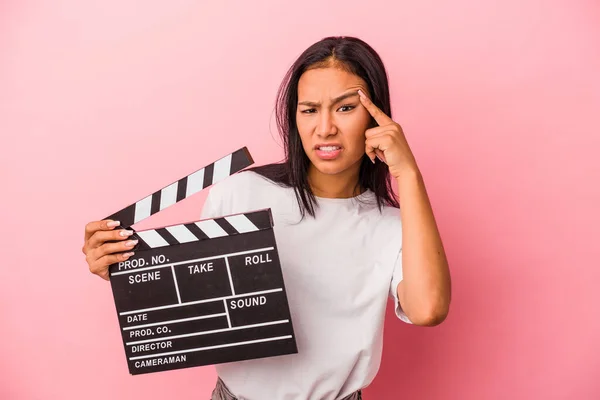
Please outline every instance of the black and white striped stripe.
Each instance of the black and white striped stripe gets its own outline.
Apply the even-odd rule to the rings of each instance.
[[[244,147],[232,153],[175,182],[113,214],[105,219],[117,220],[121,222],[121,227],[127,228],[192,195],[220,181],[252,164],[254,162],[246,147]]]
[[[140,241],[134,250],[142,250],[180,244],[197,241],[258,231],[272,228],[273,224],[270,209],[266,209],[248,213],[244,213],[204,220],[183,224],[168,226],[163,228],[140,231],[135,232],[135,238]]]

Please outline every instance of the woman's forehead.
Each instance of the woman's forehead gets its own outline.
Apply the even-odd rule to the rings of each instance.
[[[304,97],[334,98],[350,90],[365,89],[365,82],[358,76],[344,70],[337,68],[318,68],[306,71],[300,78],[298,85],[298,92],[299,98]]]

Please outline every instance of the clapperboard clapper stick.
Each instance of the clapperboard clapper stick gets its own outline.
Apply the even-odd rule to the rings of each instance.
[[[139,374],[298,353],[274,234],[271,209],[265,209],[136,232],[131,237],[139,240],[133,257],[126,261],[109,266],[110,280],[130,374]],[[121,228],[126,228],[172,205],[245,168],[253,163],[248,150],[244,147],[167,186],[106,218],[121,221]]]

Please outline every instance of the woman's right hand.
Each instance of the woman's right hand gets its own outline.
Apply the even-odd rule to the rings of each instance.
[[[115,227],[119,226],[120,221],[103,220],[88,223],[85,228],[84,243],[82,250],[86,257],[90,272],[97,275],[106,280],[109,280],[109,274],[108,269],[109,265],[129,259],[134,253],[130,251],[137,243],[137,240],[127,240],[133,233],[133,231],[121,229],[115,231]]]

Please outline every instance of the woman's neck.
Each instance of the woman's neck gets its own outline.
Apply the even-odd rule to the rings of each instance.
[[[319,171],[311,164],[308,171],[308,182],[314,195],[318,197],[327,198],[351,198],[359,195],[364,191],[358,186],[359,174],[359,168],[351,168],[338,174],[325,174]]]

